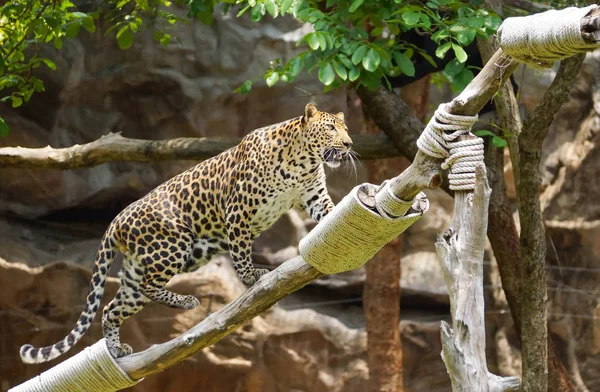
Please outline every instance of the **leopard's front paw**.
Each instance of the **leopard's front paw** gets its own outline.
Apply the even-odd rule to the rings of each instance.
[[[255,277],[257,281],[264,275],[270,272],[270,270],[262,268],[255,268],[254,271],[254,277]]]
[[[249,287],[255,284],[260,278],[262,276],[269,272],[271,272],[267,269],[258,268],[254,268],[244,273],[244,275],[240,277],[241,281],[248,287]]]
[[[251,287],[257,280],[252,271],[240,277],[240,279],[247,287]]]

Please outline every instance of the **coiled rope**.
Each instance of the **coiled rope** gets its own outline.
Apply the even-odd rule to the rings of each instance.
[[[113,392],[133,386],[142,380],[132,380],[117,364],[108,350],[105,338],[72,357],[24,383],[9,390],[9,392]]]
[[[451,190],[473,190],[475,185],[475,170],[477,166],[484,158],[484,149],[483,140],[470,132],[474,123],[478,120],[478,116],[465,116],[448,113],[445,104],[441,104],[417,141],[417,145],[420,150],[431,157],[445,159],[441,166],[444,170],[450,168],[449,181]],[[460,140],[460,136],[472,136],[472,138]]]
[[[597,9],[599,5],[592,5],[584,8],[571,7],[560,10],[552,10],[524,17],[512,17],[505,20],[500,27],[497,33],[500,45],[505,52],[516,60],[540,68],[551,67],[554,62],[598,47],[597,43],[584,40],[581,29],[581,23],[583,18]]]

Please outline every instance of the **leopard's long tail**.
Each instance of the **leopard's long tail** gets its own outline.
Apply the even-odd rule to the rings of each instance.
[[[89,328],[99,307],[103,294],[108,271],[114,259],[117,248],[115,240],[111,229],[105,233],[97,253],[89,292],[84,309],[75,326],[69,334],[62,340],[50,346],[40,348],[36,348],[29,344],[23,345],[20,349],[20,354],[21,358],[24,363],[41,363],[50,361],[65,353],[69,350],[79,341]]]

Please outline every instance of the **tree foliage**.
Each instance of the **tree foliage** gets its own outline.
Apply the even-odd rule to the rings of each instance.
[[[454,58],[445,69],[448,78],[458,83],[457,87],[466,85],[473,78],[473,72],[465,64],[468,55],[463,48],[472,43],[477,36],[487,37],[496,31],[501,21],[496,14],[481,7],[481,2],[477,0],[467,2],[456,0],[430,0],[426,2],[406,0],[329,0],[323,1],[289,0],[238,0],[236,4],[241,7],[236,16],[250,12],[252,20],[259,21],[268,14],[273,18],[288,14],[302,21],[313,25],[315,31],[304,35],[296,45],[304,45],[306,50],[285,62],[280,59],[273,59],[263,78],[270,87],[279,81],[292,82],[303,69],[309,72],[317,71],[318,77],[327,90],[350,82],[375,90],[383,81],[389,85],[388,78],[403,74],[413,76],[415,71],[412,59],[416,56],[423,56],[427,61],[434,63],[433,58],[421,48],[403,39],[403,35],[410,30],[415,30],[420,34],[429,35],[438,46],[435,54],[439,59],[451,54]],[[217,4],[211,0],[191,0],[190,12],[205,21],[212,12],[210,5]],[[242,92],[248,92],[253,82],[247,81],[237,89]]]
[[[267,17],[275,18],[290,15],[313,26],[314,30],[301,37],[296,44],[306,49],[290,59],[273,59],[264,75],[265,82],[269,87],[279,82],[293,82],[302,71],[316,72],[326,91],[350,83],[375,89],[383,82],[390,86],[389,78],[400,75],[415,75],[414,58],[420,55],[433,64],[435,60],[420,47],[404,39],[402,35],[412,30],[422,35],[429,35],[437,46],[436,57],[454,56],[445,69],[446,76],[458,90],[473,78],[471,67],[465,65],[467,54],[463,48],[472,43],[477,36],[486,37],[495,32],[500,23],[500,18],[492,12],[481,7],[481,0],[229,0],[177,0],[177,5],[188,7],[188,16],[210,25],[216,7],[239,16],[248,15],[256,23]],[[154,39],[164,45],[169,45],[173,37],[167,32],[169,26],[180,20],[170,10],[173,4],[167,0],[109,0],[87,10],[77,9],[70,0],[9,0],[0,7],[0,89],[3,102],[10,102],[15,109],[28,101],[34,93],[44,91],[44,83],[34,75],[34,69],[43,65],[51,69],[57,68],[53,61],[41,55],[43,46],[53,46],[60,51],[65,40],[78,36],[82,29],[94,34],[97,24],[102,23],[104,35],[115,38],[121,50],[132,46],[135,34],[149,26],[153,29]],[[252,88],[253,80],[248,80],[235,90],[246,94]],[[0,135],[6,135],[8,127],[0,117]]]
[[[0,88],[1,96],[0,101],[11,104],[13,108],[20,107],[23,103],[28,102],[34,93],[44,91],[44,84],[34,73],[34,69],[43,65],[55,71],[56,65],[52,60],[42,55],[43,46],[53,46],[57,51],[62,49],[64,41],[78,36],[82,29],[94,34],[99,19],[111,26],[104,32],[107,36],[114,35],[121,49],[129,48],[133,42],[133,35],[143,27],[145,22],[152,21],[156,28],[155,39],[168,46],[171,36],[160,29],[161,25],[175,23],[177,19],[169,10],[171,3],[166,0],[111,0],[85,12],[76,8],[75,4],[68,0],[9,0],[0,5]],[[0,136],[6,136],[9,127],[0,116]]]

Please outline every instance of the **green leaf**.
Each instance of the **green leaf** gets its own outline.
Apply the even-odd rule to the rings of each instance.
[[[498,28],[500,25],[502,21],[499,17],[494,15],[490,15],[485,18],[485,26],[489,29],[495,32]]]
[[[9,130],[9,128],[5,121],[1,116],[0,118],[0,137],[4,137],[8,136]]]
[[[57,36],[56,38],[55,36],[53,43],[55,48],[57,49],[61,49],[63,44],[61,38]]]
[[[127,49],[131,47],[133,43],[133,36],[130,30],[129,31],[129,26],[125,26],[118,32],[116,37],[117,37],[118,46],[123,50]]]
[[[354,0],[349,9],[349,12],[353,13],[363,4],[364,0]]]
[[[464,69],[465,65],[461,63],[456,59],[453,59],[445,66],[444,71],[448,76],[453,77],[457,75]]]
[[[316,50],[318,49],[320,45],[320,41],[317,34],[315,33],[311,33],[306,36],[307,41],[309,45],[312,50]]]
[[[92,33],[96,31],[94,20],[91,16],[86,16],[81,19],[81,24],[87,31]]]
[[[303,62],[304,61],[300,58],[296,57],[292,59],[291,59],[289,63],[289,74],[293,77],[297,76],[301,71],[304,65]]]
[[[46,58],[42,58],[41,60],[48,68],[52,70],[56,70],[56,64],[51,60]]]
[[[280,11],[283,16],[286,12],[287,12],[290,7],[292,3],[292,0],[283,0],[282,4],[281,2]]]
[[[337,57],[340,61],[346,68],[351,69],[353,65],[353,64],[345,55],[339,54]]]
[[[279,79],[279,73],[275,71],[271,71],[266,77],[265,79],[266,83],[269,87],[272,87]]]
[[[465,68],[457,75],[453,78],[452,83],[452,89],[456,92],[464,90],[465,87],[473,80],[474,76],[473,72],[470,70]]]
[[[323,84],[327,86],[329,85],[334,81],[335,77],[335,72],[333,67],[331,63],[327,63],[319,69],[319,71],[318,75],[319,79]]]
[[[459,62],[464,63],[467,59],[468,58],[467,54],[461,46],[454,44],[452,44],[452,47],[455,54],[456,58]]]
[[[497,135],[489,130],[478,130],[473,132],[476,136],[482,137],[487,136],[495,137]]]
[[[264,4],[263,3],[259,3],[251,9],[251,17],[252,21],[256,22],[260,21],[265,14],[266,12],[266,8]]]
[[[424,29],[429,30],[431,27],[431,19],[425,14],[420,14],[420,18],[422,25]]]
[[[358,78],[360,74],[360,68],[356,66],[353,66],[350,70],[348,77],[349,80],[353,82],[358,79]]]
[[[78,21],[74,21],[66,25],[65,32],[66,36],[70,38],[73,38],[77,36],[79,32],[80,28],[80,22]]]
[[[12,107],[15,108],[22,106],[23,100],[20,96],[12,95],[11,97],[12,103]]]
[[[436,49],[436,56],[439,58],[444,58],[445,55],[447,51],[451,48],[452,44],[449,42],[446,43],[440,46]]]
[[[166,46],[168,46],[171,41],[171,36],[168,34],[164,34],[160,39],[160,41],[161,45]]]
[[[456,34],[456,38],[459,43],[464,46],[466,46],[473,42],[473,39],[474,41],[477,30],[474,28],[469,28],[459,32]]]
[[[406,25],[411,26],[415,25],[419,22],[420,18],[420,14],[413,11],[407,11],[402,14],[402,18]]]
[[[377,27],[373,29],[372,29],[370,33],[370,34],[372,37],[376,37],[382,34],[383,30],[383,27]]]
[[[341,64],[334,60],[332,63],[335,70],[339,77],[343,80],[347,80],[347,71],[345,67]]]
[[[249,9],[250,9],[250,5],[247,5],[247,6],[243,8],[237,13],[236,17],[240,17],[241,16]]]
[[[437,65],[434,59],[428,54],[421,50],[421,51],[418,52],[421,56],[427,60],[433,67],[437,68]]]
[[[507,141],[503,138],[499,136],[488,130],[479,130],[474,132],[475,135],[479,137],[483,137],[488,136],[492,138],[492,144],[496,147],[501,148],[507,146]]]
[[[247,80],[240,86],[233,91],[235,92],[239,92],[242,94],[247,94],[251,89],[253,82],[252,80]]]
[[[365,56],[367,52],[368,48],[367,46],[359,46],[353,54],[351,59],[352,63],[356,65],[357,64],[361,62]]]
[[[321,50],[326,50],[327,48],[327,41],[323,33],[317,35],[318,40]]]
[[[328,22],[325,20],[318,20],[313,26],[316,31],[320,31],[321,30],[328,25]]]
[[[376,72],[372,72],[362,71],[361,74],[360,82],[361,84],[366,86],[368,89],[372,91],[378,88],[381,84],[381,77],[382,75],[380,71]]]
[[[264,0],[265,7],[268,13],[274,18],[276,18],[278,15],[279,10],[278,9],[277,5],[276,5],[274,0]]]
[[[402,73],[408,76],[414,76],[415,74],[415,68],[413,63],[406,55],[399,52],[394,52],[393,57],[396,62]]]
[[[209,26],[212,24],[213,16],[213,10],[214,9],[210,8],[203,11],[195,13],[196,18],[203,24]]]
[[[374,72],[379,66],[381,59],[379,54],[375,49],[371,48],[370,48],[365,56],[362,61],[363,68],[370,72]]]
[[[494,136],[492,139],[492,141],[493,145],[499,148],[502,148],[507,146],[507,141],[504,139],[498,136]]]

